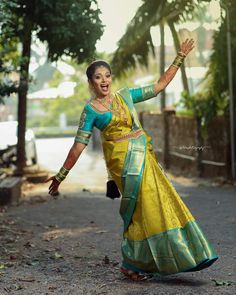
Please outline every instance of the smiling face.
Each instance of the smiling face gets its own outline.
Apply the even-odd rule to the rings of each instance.
[[[96,68],[94,73],[89,81],[89,82],[98,98],[106,97],[110,93],[112,81],[112,77],[111,73],[109,69],[103,66],[100,66]]]

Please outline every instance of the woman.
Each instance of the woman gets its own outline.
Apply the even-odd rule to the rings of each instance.
[[[76,162],[89,141],[94,126],[101,130],[102,144],[106,163],[109,173],[121,192],[122,196],[120,207],[120,213],[124,222],[122,249],[123,262],[120,271],[126,276],[134,280],[141,280],[146,279],[145,273],[166,275],[188,271],[196,271],[209,266],[218,258],[213,248],[206,238],[192,215],[168,179],[154,155],[151,139],[142,128],[134,108],[134,104],[154,97],[166,87],[173,78],[187,54],[193,49],[194,40],[187,39],[182,43],[180,51],[172,64],[156,83],[140,88],[123,88],[113,94],[111,93],[112,77],[110,66],[105,61],[96,61],[90,64],[86,71],[89,85],[95,95],[85,106],[81,116],[78,130],[75,140],[61,169],[55,176],[48,179],[52,181],[48,191],[52,195],[57,192],[59,186]]]

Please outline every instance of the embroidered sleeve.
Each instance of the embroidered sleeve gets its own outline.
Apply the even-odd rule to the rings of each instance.
[[[141,102],[156,96],[155,89],[155,85],[154,83],[143,87],[133,88],[129,88],[130,93],[134,104],[135,103]]]
[[[77,133],[75,137],[75,141],[78,142],[80,142],[87,145],[89,142],[90,137],[91,137],[95,119],[95,115],[85,106],[81,114],[78,128]]]

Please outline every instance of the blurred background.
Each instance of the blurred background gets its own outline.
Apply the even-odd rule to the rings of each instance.
[[[112,0],[83,1],[75,0],[40,1],[0,0],[0,41],[0,152],[2,173],[4,168],[15,167],[18,174],[23,176],[25,166],[37,165],[54,173],[60,168],[74,139],[83,106],[90,97],[85,71],[88,63],[98,58],[106,60],[112,64],[114,81],[113,86],[114,91],[125,86],[137,88],[157,81],[173,61],[183,41],[187,38],[194,38],[195,48],[186,59],[184,65],[163,93],[152,99],[136,105],[143,126],[153,138],[155,153],[165,168],[182,174],[203,177],[220,177],[226,179],[235,179],[235,117],[236,67],[236,4],[234,0],[190,1],[122,0],[118,1]],[[71,174],[71,180],[84,187],[103,189],[106,178],[106,171],[100,145],[98,130],[94,130],[94,134],[86,150]]]

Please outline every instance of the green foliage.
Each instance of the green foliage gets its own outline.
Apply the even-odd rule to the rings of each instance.
[[[13,91],[17,91],[17,83],[13,83],[9,75],[13,72],[19,72],[21,66],[21,77],[27,77],[28,73],[24,71],[22,66],[26,63],[29,57],[25,56],[19,57],[19,43],[24,44],[30,41],[26,34],[30,36],[33,34],[48,45],[48,58],[53,61],[57,60],[62,56],[69,56],[75,59],[79,62],[87,61],[91,61],[94,57],[96,41],[100,38],[103,32],[103,28],[99,16],[100,12],[97,6],[96,0],[81,1],[79,0],[57,0],[53,1],[47,0],[0,0],[0,29],[1,33],[0,40],[0,90],[1,98],[9,94]]]
[[[2,99],[6,96],[10,96],[12,93],[16,93],[18,91],[18,87],[16,83],[11,80],[7,78],[3,79],[0,79],[0,103],[3,104],[4,104],[4,100]]]
[[[63,55],[68,55],[76,59],[81,62],[92,57],[94,53],[97,39],[100,38],[103,32],[103,28],[99,16],[100,11],[98,9],[96,0],[81,1],[79,0],[57,0],[53,1],[47,0],[12,0],[4,3],[4,9],[11,12],[11,21],[3,22],[2,27],[5,37],[14,36],[18,36],[21,42],[24,42],[27,30],[34,32],[37,37],[43,42],[47,42],[48,46],[48,56],[50,60],[56,60]]]
[[[193,117],[193,115],[194,115],[192,110],[188,110],[184,109],[185,110],[180,110],[176,111],[176,114],[179,116],[184,116]]]
[[[207,133],[207,129],[209,124],[213,117],[217,115],[222,115],[224,112],[227,102],[226,96],[220,100],[213,99],[207,96],[207,94],[203,92],[199,92],[192,95],[189,95],[187,92],[183,91],[182,94],[181,98],[178,103],[175,104],[175,107],[178,106],[182,107],[191,112],[195,117],[200,119],[201,121],[201,133],[203,137],[206,137]]]
[[[1,33],[0,38],[0,103],[4,103],[3,99],[5,96],[9,96],[13,93],[18,91],[18,83],[13,80],[11,76],[13,72],[17,72],[19,68],[20,63],[20,59],[17,48],[18,42],[18,38],[13,36],[14,35],[11,26],[13,19],[11,13],[11,9],[15,8],[15,1],[8,3],[8,1],[2,0],[0,3],[0,29]]]
[[[214,37],[213,48],[213,52],[210,58],[209,67],[206,78],[205,84],[204,84],[207,90],[207,95],[208,99],[212,99],[216,100],[218,105],[223,104],[225,109],[225,113],[228,113],[229,108],[228,91],[228,71],[227,48],[227,40],[226,19],[225,14],[222,14],[222,23],[218,31],[215,32]],[[232,60],[233,78],[233,86],[234,98],[235,102],[236,94],[236,31],[236,2],[232,0],[228,0],[226,1],[221,1],[228,7],[229,11],[230,26],[231,40]],[[227,98],[226,104],[225,106],[225,101]]]
[[[47,41],[49,51],[48,55],[51,60],[56,60],[64,54],[76,58],[78,62],[82,62],[85,60],[91,60],[94,54],[96,41],[100,38],[103,32],[101,21],[98,16],[100,12],[97,7],[93,10],[92,5],[96,5],[96,0],[84,1],[66,0],[48,1],[42,0],[37,10],[38,17],[37,28],[41,28],[37,31],[37,35],[41,41]]]
[[[154,55],[154,49],[150,32],[151,27],[157,25],[166,20],[176,23],[185,21],[187,19],[191,19],[194,9],[199,6],[199,3],[204,2],[209,2],[209,0],[199,1],[201,0],[177,0],[173,1],[159,0],[143,0],[143,4],[138,9],[134,17],[129,24],[125,33],[119,41],[118,44],[118,48],[115,53],[113,58],[112,65],[117,76],[123,74],[125,70],[136,67],[137,63],[148,66],[148,55],[151,48]]]
[[[155,0],[143,0],[143,4],[140,6],[131,22],[127,28],[126,32],[119,41],[119,46],[114,56],[112,63],[117,75],[121,75],[128,69],[135,67],[139,63],[147,65],[147,54],[153,46],[150,36],[150,31],[151,27],[159,24],[164,21],[171,21],[173,23],[177,23],[193,19],[204,17],[206,19],[203,4],[211,1],[209,0],[200,1],[198,0],[189,0],[183,1],[177,0],[173,1]],[[203,87],[201,92],[191,95],[184,92],[180,101],[177,105],[180,105],[185,108],[187,112],[191,113],[197,118],[201,120],[201,132],[203,136],[206,135],[207,127],[212,118],[217,115],[221,115],[226,114],[229,108],[228,89],[228,74],[226,38],[226,21],[225,14],[222,14],[222,23],[218,32],[215,33],[214,38],[213,53],[210,59],[209,70],[206,78],[202,84]],[[230,14],[230,29],[232,41],[231,47],[232,49],[233,85],[234,95],[236,92],[236,19],[236,2],[233,0],[218,1],[227,6]],[[202,33],[199,36],[199,42],[202,42]],[[205,63],[205,59],[201,55],[201,60]]]
[[[46,113],[44,118],[40,120],[40,126],[59,126],[59,118],[60,114],[65,113],[67,120],[67,124],[70,126],[74,126],[78,125],[79,119],[81,113],[86,100],[88,99],[88,90],[86,84],[82,84],[77,86],[75,90],[75,94],[72,96],[67,98],[57,97],[59,98],[44,101],[43,108]]]
[[[226,42],[227,44],[226,35],[226,20],[225,15],[222,14],[222,22],[219,30],[214,33],[213,52],[210,58],[209,67],[206,77],[202,83],[202,91],[193,95],[187,95],[187,93],[183,92],[182,97],[178,105],[179,105],[193,112],[194,116],[201,120],[201,128],[200,132],[203,137],[207,135],[207,128],[211,120],[217,115],[223,115],[227,114],[229,109],[228,86],[228,65],[226,55],[227,57]],[[236,5],[235,1],[221,1],[227,5],[230,12],[230,25],[232,42],[231,46],[232,50],[233,76],[236,77],[236,21],[235,17],[236,11]],[[236,80],[234,79],[233,83],[234,93],[236,93]]]
[[[75,82],[76,86],[74,90],[74,95],[70,97],[66,98],[60,97],[53,99],[44,100],[42,103],[42,107],[45,113],[45,117],[35,117],[33,118],[29,117],[28,122],[29,127],[40,127],[53,126],[51,127],[59,126],[59,118],[61,113],[65,113],[67,120],[67,124],[70,126],[78,126],[79,118],[85,103],[89,98],[89,90],[87,80],[85,74],[86,69],[87,65],[86,63],[79,64],[74,60],[70,58],[64,58],[63,61],[75,69],[75,74],[70,77],[70,82]],[[53,78],[49,82],[49,87],[58,87],[65,79],[64,75],[60,71],[56,70],[53,75]],[[104,59],[108,59],[105,56]]]

